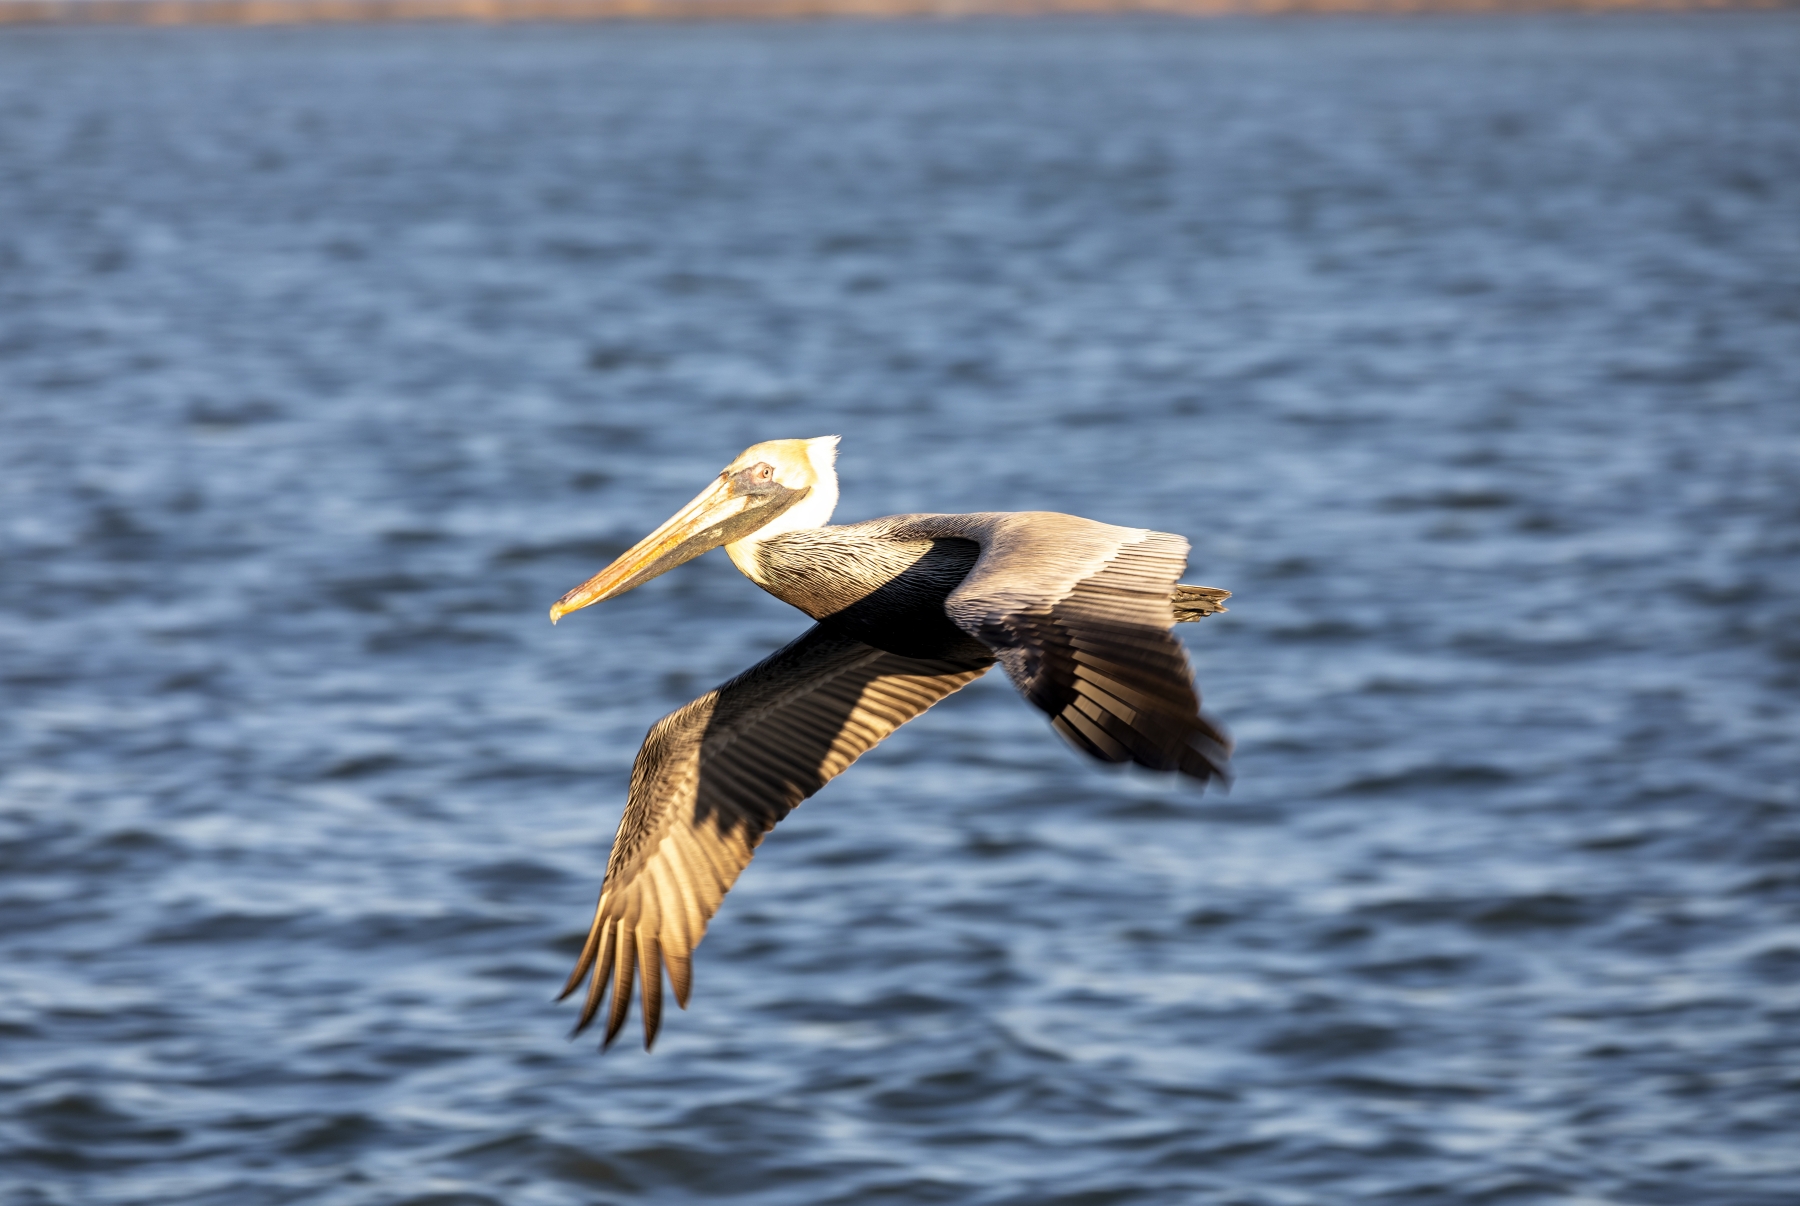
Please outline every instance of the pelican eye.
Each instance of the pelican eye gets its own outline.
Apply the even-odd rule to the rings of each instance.
[[[774,467],[767,463],[758,462],[728,475],[736,490],[742,493],[762,495],[778,491],[782,488],[776,480]]]

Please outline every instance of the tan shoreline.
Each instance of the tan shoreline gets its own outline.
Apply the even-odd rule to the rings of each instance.
[[[1675,11],[1795,8],[1798,0],[0,0],[0,25],[130,24],[135,25],[263,25],[324,23],[699,20],[1009,16],[1072,14],[1156,14],[1190,16],[1305,14],[1371,14],[1644,11]]]

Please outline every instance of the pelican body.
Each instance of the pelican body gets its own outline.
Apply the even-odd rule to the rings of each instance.
[[[767,832],[801,802],[897,728],[999,663],[1019,690],[1074,747],[1097,759],[1181,774],[1198,781],[1228,780],[1229,738],[1201,709],[1186,655],[1169,626],[1222,610],[1229,591],[1177,584],[1189,547],[1182,537],[1048,512],[904,515],[829,527],[838,492],[834,465],[838,437],[760,442],[743,452],[689,505],[551,608],[551,620],[620,594],[721,545],[746,577],[817,621],[808,632],[755,666],[653,725],[638,756],[590,933],[562,996],[590,980],[576,1032],[592,1024],[611,988],[604,1047],[618,1036],[639,978],[646,1050],[659,1032],[664,968],[682,1008],[691,993],[691,955],[713,914]]]

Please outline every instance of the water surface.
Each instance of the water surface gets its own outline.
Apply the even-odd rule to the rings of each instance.
[[[1346,1202],[1776,1206],[1800,1196],[1800,175],[1800,20],[1771,17],[15,31],[0,41],[0,1201],[27,1204],[574,1206],[629,1202],[1338,1205]],[[1194,580],[1235,590],[1229,614],[1184,629],[1210,705],[1239,736],[1239,787],[1227,797],[1082,764],[996,675],[912,724],[784,823],[740,882],[697,956],[695,998],[651,1054],[564,1041],[573,1011],[550,1004],[582,937],[637,742],[651,721],[790,639],[805,623],[714,555],[552,629],[545,607],[673,510],[751,441],[842,432],[845,520],[906,510],[1055,509],[1188,535]]]

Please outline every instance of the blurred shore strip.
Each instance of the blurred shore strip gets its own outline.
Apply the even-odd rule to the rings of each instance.
[[[689,20],[1004,16],[1133,13],[1203,16],[1295,14],[1488,13],[1562,11],[1687,11],[1704,9],[1793,8],[1800,0],[0,0],[0,25],[43,24],[250,25],[424,21],[508,22],[513,21]]]

